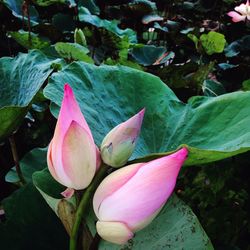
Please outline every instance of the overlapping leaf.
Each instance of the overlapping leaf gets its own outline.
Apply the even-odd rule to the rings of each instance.
[[[0,59],[0,73],[1,77],[0,82],[0,125],[0,140],[7,136],[19,126],[23,119],[33,98],[39,90],[42,85],[53,70],[52,63],[57,63],[61,60],[47,58],[41,51],[34,50],[27,54],[19,54],[16,58],[4,57]]]

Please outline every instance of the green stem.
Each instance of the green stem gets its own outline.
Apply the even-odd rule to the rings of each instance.
[[[9,140],[14,161],[17,174],[20,180],[20,184],[23,185],[26,183],[24,176],[23,176],[19,162],[19,158],[18,156],[17,149],[14,137],[14,135],[11,135],[9,138]]]
[[[89,209],[89,204],[92,197],[96,189],[102,180],[105,176],[108,168],[108,166],[104,164],[102,164],[99,169],[93,180],[84,193],[80,202],[80,203],[76,212],[75,219],[70,238],[70,245],[69,249],[72,250],[77,250],[78,234],[79,228],[81,224],[84,214],[86,214],[88,207]]]

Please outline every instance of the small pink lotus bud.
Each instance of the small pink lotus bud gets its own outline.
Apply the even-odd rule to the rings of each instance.
[[[94,211],[99,221],[96,224],[98,234],[104,239],[113,243],[119,244],[123,244],[133,237],[135,232],[145,227],[155,218],[170,196],[175,186],[177,177],[181,167],[187,157],[188,151],[185,147],[170,155],[145,163],[133,164],[120,169],[112,173],[104,179],[96,190],[93,200]]]
[[[101,155],[104,162],[109,165],[113,167],[119,167],[124,165],[128,160],[132,154],[136,144],[137,138],[140,132],[141,127],[144,115],[145,109],[144,109],[132,117],[128,120],[120,124],[111,130],[105,137],[101,145]]]
[[[49,170],[52,176],[60,183],[69,188],[65,192],[61,193],[67,197],[73,195],[72,189],[80,190],[85,188],[89,185],[93,178],[99,163],[99,150],[97,150],[93,137],[86,121],[75,98],[71,87],[67,84],[64,85],[64,96],[54,134],[48,149],[47,160]]]
[[[232,17],[232,21],[235,22],[245,21],[246,19],[249,20],[250,20],[250,8],[249,1],[247,0],[246,4],[239,4],[241,5],[234,7],[235,11],[231,11],[226,14],[231,17]]]

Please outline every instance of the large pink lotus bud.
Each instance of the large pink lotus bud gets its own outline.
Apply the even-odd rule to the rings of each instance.
[[[93,139],[91,132],[85,119],[75,98],[71,87],[67,84],[64,85],[64,96],[61,107],[53,138],[52,139],[48,148],[47,161],[50,173],[58,182],[69,188],[66,192],[62,193],[66,196],[72,195],[72,190],[74,189],[78,190],[86,188],[92,180],[95,174],[99,161],[100,156]]]
[[[249,1],[247,0],[246,4],[239,4],[241,5],[234,7],[235,11],[231,11],[226,14],[231,17],[232,17],[232,21],[235,22],[245,21],[246,19],[249,20],[250,20],[250,8]]]
[[[104,239],[113,243],[120,244],[124,244],[133,236],[135,232],[145,227],[155,218],[170,196],[175,186],[177,177],[181,167],[187,156],[188,152],[185,147],[175,153],[146,163],[133,164],[120,169],[112,173],[103,180],[95,193],[93,200],[94,211],[99,220],[96,225],[98,234]]]
[[[135,147],[136,141],[141,129],[142,121],[144,116],[145,108],[138,113],[132,117],[128,120],[120,124],[111,130],[106,136],[103,140],[101,147],[101,155],[104,162],[109,165],[113,167],[119,167],[125,165],[128,160],[132,154]]]

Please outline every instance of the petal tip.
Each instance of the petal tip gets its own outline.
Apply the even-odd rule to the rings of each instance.
[[[144,107],[143,109],[139,111],[136,115],[133,116],[131,120],[132,120],[136,121],[137,119],[138,127],[139,128],[140,128],[142,124],[144,117],[144,115],[146,110]]]
[[[67,199],[72,197],[74,194],[75,190],[72,188],[68,188],[62,192],[61,193],[62,196]]]
[[[188,155],[188,153],[189,153],[187,148],[185,147],[183,147],[183,148],[174,153],[173,156],[174,156],[180,160],[184,162],[186,159]]]
[[[65,95],[72,95],[73,93],[73,91],[71,87],[68,83],[65,83],[64,87],[64,91]]]
[[[144,117],[144,115],[146,110],[145,106],[139,113],[140,116]]]

